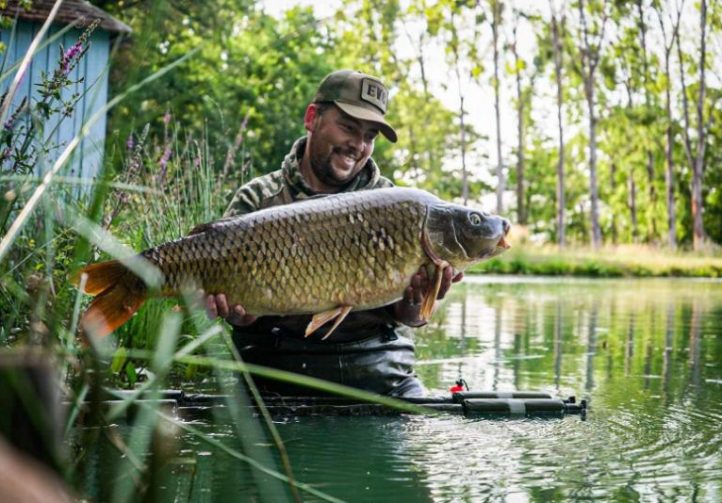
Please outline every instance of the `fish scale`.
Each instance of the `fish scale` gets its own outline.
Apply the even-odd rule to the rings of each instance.
[[[448,203],[426,192],[414,189],[391,188],[334,195],[306,200],[200,226],[188,236],[145,251],[139,254],[162,272],[161,293],[174,296],[184,287],[200,287],[208,294],[225,293],[230,305],[240,304],[252,315],[282,315],[324,313],[343,318],[350,309],[360,310],[383,306],[400,299],[414,274],[424,265],[433,263],[436,269],[435,287],[438,291],[441,267],[449,264],[460,270],[507,247],[503,239],[508,229],[508,221]],[[120,260],[88,265],[83,271],[89,276],[87,292],[98,296],[84,315],[83,323],[102,335],[118,328],[147,297],[147,288]],[[423,309],[430,314],[436,292],[429,292]],[[128,306],[122,315],[116,312],[115,303]]]

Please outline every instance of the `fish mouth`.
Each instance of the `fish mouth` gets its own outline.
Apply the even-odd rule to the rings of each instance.
[[[511,245],[507,242],[505,238],[507,236],[502,236],[498,242],[497,243],[496,248],[500,250],[505,250],[511,248]]]
[[[505,240],[511,228],[510,223],[504,219],[503,222],[503,231],[501,236],[497,242],[495,249],[493,253],[494,256],[500,254],[512,246]]]
[[[500,253],[511,248],[511,245],[507,242],[506,237],[511,229],[511,225],[508,220],[502,218],[502,224],[504,232],[502,232],[501,237],[496,244],[496,249],[498,253]]]

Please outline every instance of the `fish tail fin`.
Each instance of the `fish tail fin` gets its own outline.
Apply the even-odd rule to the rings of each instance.
[[[70,279],[74,286],[79,287],[81,282],[82,275],[86,276],[83,292],[92,296],[95,296],[105,291],[120,280],[129,270],[117,260],[112,260],[99,263],[90,264],[74,274]]]
[[[82,274],[87,275],[84,292],[96,297],[82,316],[80,324],[84,335],[89,334],[95,337],[102,337],[106,336],[129,320],[132,315],[140,308],[147,298],[147,289],[142,280],[136,276],[117,260],[88,265],[73,278],[73,282],[77,285]]]

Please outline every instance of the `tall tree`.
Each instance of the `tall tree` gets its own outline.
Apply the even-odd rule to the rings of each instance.
[[[494,103],[496,135],[496,148],[497,164],[496,168],[497,184],[496,196],[497,201],[496,210],[500,215],[504,210],[503,196],[506,189],[506,181],[503,164],[502,154],[500,88],[499,65],[499,38],[502,19],[502,13],[503,5],[500,0],[489,0],[489,5],[492,11],[491,20],[493,51],[493,77],[492,81],[494,92]]]
[[[647,24],[645,16],[646,9],[643,0],[636,0],[638,18],[637,19],[638,27],[639,45],[641,50],[642,68],[641,84],[643,88],[645,114],[651,114],[652,97],[649,88],[650,71],[649,66],[647,44]],[[656,239],[657,235],[656,220],[657,222],[657,198],[654,154],[652,148],[654,146],[651,142],[646,144],[646,166],[650,209],[648,221],[649,222],[647,236],[648,241],[652,241]]]
[[[517,156],[516,181],[517,220],[520,225],[527,225],[527,213],[525,201],[526,197],[525,190],[525,119],[529,97],[533,91],[531,85],[526,94],[523,90],[522,80],[526,62],[520,55],[518,45],[518,30],[522,21],[526,16],[520,11],[515,9],[511,41],[509,45],[514,59],[512,70],[515,78],[516,90],[517,134]]]
[[[581,43],[579,49],[579,63],[578,70],[582,78],[584,94],[587,106],[587,111],[589,142],[588,150],[589,154],[589,184],[591,235],[592,247],[597,248],[601,245],[602,239],[599,221],[599,200],[597,176],[597,122],[596,99],[596,74],[605,40],[605,31],[608,19],[607,0],[603,0],[600,6],[598,0],[590,0],[589,4],[584,0],[578,0],[577,4],[580,21],[580,29]],[[601,19],[592,18],[591,26],[588,19],[589,10],[594,13],[600,12]]]
[[[556,104],[558,135],[558,152],[556,184],[556,217],[557,243],[560,248],[564,248],[566,243],[565,214],[565,175],[564,171],[565,155],[564,125],[563,114],[563,104],[564,98],[562,74],[563,68],[563,55],[562,40],[565,23],[565,19],[563,15],[565,4],[558,10],[554,7],[553,0],[550,0],[552,36],[553,46],[554,72],[556,87]]]
[[[465,206],[468,202],[469,194],[467,165],[466,164],[467,143],[465,122],[466,112],[464,104],[465,97],[462,85],[462,64],[459,34],[455,19],[456,14],[453,8],[450,12],[450,21],[449,26],[451,38],[449,46],[453,57],[453,67],[456,78],[459,101],[460,142],[460,149],[462,169],[462,199]]]
[[[677,248],[675,185],[673,120],[671,98],[671,73],[670,69],[671,53],[678,35],[682,9],[685,1],[681,0],[675,7],[674,14],[670,11],[668,28],[664,18],[663,11],[660,6],[655,6],[661,32],[663,37],[664,71],[665,114],[666,118],[665,135],[665,178],[666,200],[668,232],[668,246],[673,250]],[[671,10],[671,5],[667,4],[667,8]]]
[[[704,110],[706,90],[706,82],[705,78],[707,53],[706,46],[707,11],[707,0],[701,0],[699,9],[700,43],[698,50],[699,55],[696,64],[699,74],[699,79],[697,83],[696,108],[696,148],[693,147],[690,133],[691,125],[689,106],[688,88],[685,78],[684,58],[682,52],[680,36],[677,40],[677,46],[682,92],[684,123],[683,129],[685,150],[692,175],[691,184],[691,211],[693,223],[693,246],[695,250],[702,249],[706,238],[703,219],[704,203],[702,195],[702,189],[705,163],[706,135],[707,124],[704,115]]]

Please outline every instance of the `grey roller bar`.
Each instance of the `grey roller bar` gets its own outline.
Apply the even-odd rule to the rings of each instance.
[[[565,414],[566,405],[564,401],[560,399],[542,398],[524,399],[518,398],[493,398],[489,399],[473,398],[462,401],[462,405],[466,416],[482,416],[486,415],[516,417],[534,417],[541,416],[560,417]]]
[[[454,402],[460,403],[464,400],[471,399],[552,399],[553,397],[550,393],[538,391],[467,391],[454,393],[452,397]]]

